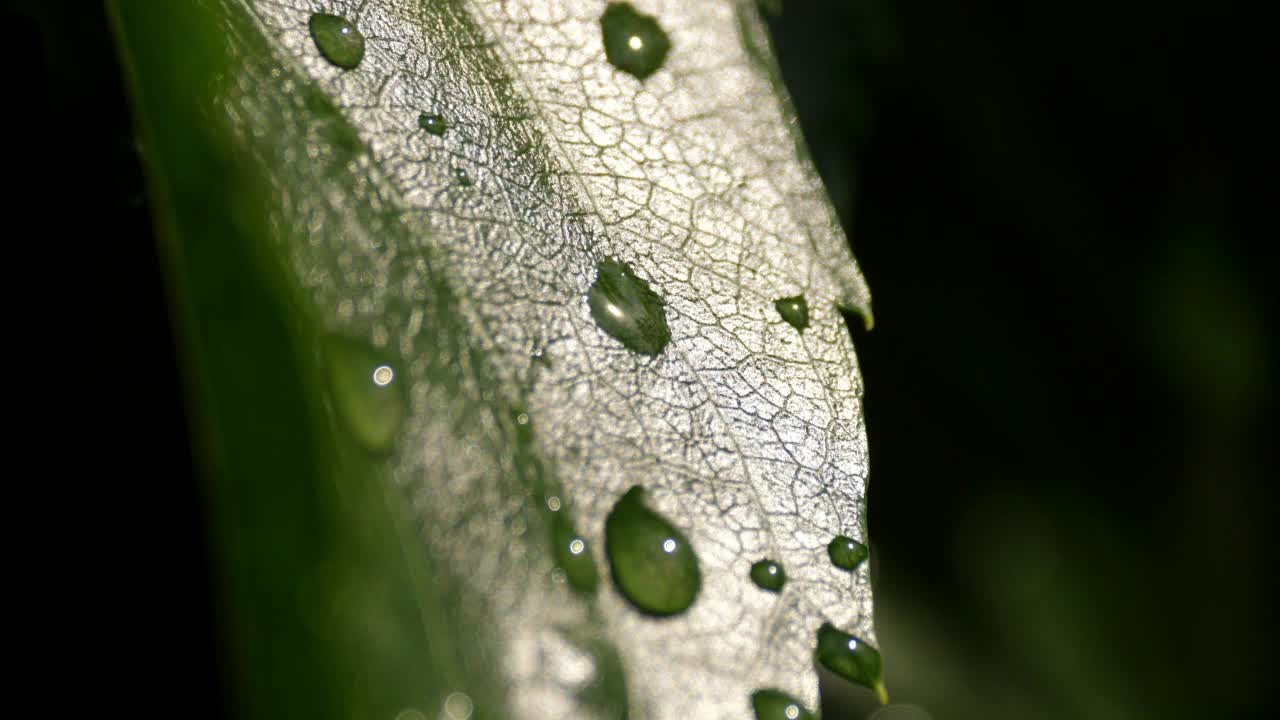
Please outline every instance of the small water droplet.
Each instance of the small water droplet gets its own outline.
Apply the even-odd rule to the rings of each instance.
[[[682,612],[691,606],[700,589],[700,573],[697,559],[686,537],[665,519],[644,505],[642,488],[637,486],[630,489],[615,505],[606,520],[606,549],[613,577],[621,593],[640,610],[656,615],[670,615]]]
[[[438,114],[424,112],[419,115],[418,120],[418,126],[422,129],[431,134],[437,136],[443,136],[448,129],[448,125],[442,116]]]
[[[763,589],[779,593],[786,581],[786,576],[783,568],[779,563],[765,559],[754,563],[750,569],[750,577],[757,586]]]
[[[654,17],[639,13],[628,3],[610,3],[601,18],[604,46],[607,60],[617,68],[643,80],[660,68],[671,46],[669,38]]]
[[[458,184],[463,187],[469,187],[472,185],[472,181],[467,171],[462,168],[454,168],[452,171],[453,177]]]
[[[806,329],[809,325],[809,316],[807,302],[803,295],[777,299],[774,304],[778,312],[786,322],[799,331]]]
[[[380,452],[389,449],[399,430],[405,410],[404,396],[392,365],[385,362],[369,347],[340,336],[328,336],[324,342],[324,363],[334,408],[358,442],[371,451]]]
[[[629,349],[647,355],[659,355],[671,339],[664,302],[650,287],[646,281],[635,275],[627,263],[606,259],[598,262],[596,279],[588,292],[588,302],[593,318],[602,329]]]
[[[312,14],[309,20],[310,33],[317,48],[328,61],[341,68],[349,70],[358,66],[364,56],[365,48],[365,38],[355,26],[343,17],[322,13]]]
[[[829,557],[833,564],[843,569],[852,571],[867,559],[869,552],[867,547],[863,544],[846,536],[841,535],[833,539],[827,547]]]
[[[517,415],[516,419],[518,424],[522,425],[526,425],[529,423],[530,419],[528,414],[522,412]]]
[[[816,720],[815,716],[793,697],[780,691],[772,689],[764,689],[754,692],[751,697],[752,704],[757,720]]]
[[[583,593],[594,593],[598,584],[598,574],[586,539],[577,533],[570,520],[564,512],[553,512],[549,519],[551,539],[555,559],[558,566],[564,573],[571,586],[576,590]]]
[[[560,499],[556,496],[549,496],[546,501],[547,506],[550,511],[555,512],[560,510],[562,505]]]
[[[853,635],[840,631],[827,622],[818,629],[817,638],[816,659],[825,667],[844,678],[875,691],[882,704],[887,704],[888,700],[882,677],[882,665],[880,653],[872,646]]]
[[[474,708],[473,702],[467,694],[460,692],[455,692],[446,697],[444,704],[444,709],[445,715],[448,720],[468,720],[472,715]]]

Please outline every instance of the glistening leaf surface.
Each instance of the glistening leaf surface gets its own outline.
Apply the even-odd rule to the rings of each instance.
[[[844,573],[827,561],[826,544],[838,534],[865,541],[866,449],[856,359],[836,305],[869,313],[866,290],[812,167],[804,160],[772,67],[766,36],[751,1],[635,2],[636,10],[657,20],[671,41],[661,66],[641,80],[606,61],[600,21],[608,3],[584,0],[333,0],[226,0],[217,9],[236,68],[213,86],[212,121],[231,125],[271,192],[247,213],[265,214],[311,322],[321,331],[353,338],[393,355],[408,398],[395,450],[380,469],[398,487],[390,502],[410,508],[433,568],[432,582],[417,587],[427,627],[477,629],[474,640],[427,638],[437,662],[463,666],[425,702],[440,702],[449,682],[474,696],[479,717],[610,717],[619,708],[623,674],[632,718],[750,718],[752,691],[774,687],[816,706],[813,637],[824,621],[874,642],[867,567]],[[558,577],[546,532],[548,497],[570,509],[604,579],[604,521],[619,498],[632,486],[643,485],[647,504],[685,534],[698,558],[702,587],[690,609],[668,618],[638,613],[609,581],[593,596],[573,593]],[[597,324],[586,299],[602,260],[624,261],[662,300],[671,339],[654,356],[630,350]],[[307,28],[315,12],[349,19],[365,39],[362,60],[349,70],[326,59]],[[750,579],[750,566],[763,556],[785,565],[788,582],[778,594],[762,592]],[[775,299],[802,295],[809,304],[809,328],[799,334],[778,315]],[[449,132],[432,134],[418,124],[423,113],[440,115]]]

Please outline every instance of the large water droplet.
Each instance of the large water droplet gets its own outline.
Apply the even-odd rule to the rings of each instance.
[[[418,122],[419,127],[429,133],[436,136],[443,136],[448,128],[448,124],[441,115],[437,114],[424,112],[419,115]]]
[[[825,667],[837,674],[855,683],[874,690],[882,703],[887,705],[888,699],[882,678],[882,666],[880,653],[872,646],[853,635],[840,631],[828,623],[824,623],[817,632],[816,659]]]
[[[594,593],[597,587],[598,576],[589,545],[584,537],[578,534],[564,511],[560,511],[560,501],[556,497],[554,503],[547,502],[550,509],[550,531],[555,559],[559,567],[563,570],[568,581],[573,588],[583,593]]]
[[[853,571],[868,557],[869,552],[867,547],[863,544],[846,536],[841,535],[834,538],[827,547],[828,554],[833,564],[843,569]]]
[[[751,697],[753,707],[757,720],[816,720],[815,715],[806,709],[801,703],[791,696],[778,690],[766,689],[756,691]]]
[[[671,339],[664,302],[650,287],[646,281],[636,276],[628,264],[610,259],[599,261],[596,279],[588,292],[588,301],[593,318],[602,329],[629,349],[647,355],[659,355]]]
[[[312,14],[309,20],[309,29],[316,47],[327,60],[338,67],[349,70],[358,66],[364,56],[365,48],[365,39],[355,25],[342,17],[323,13]]]
[[[803,295],[783,298],[775,300],[775,307],[784,320],[799,331],[806,329],[809,325],[809,316],[807,302]]]
[[[754,583],[762,589],[779,592],[786,582],[786,576],[783,567],[778,563],[768,559],[758,561],[751,566],[750,576]]]
[[[606,520],[606,549],[613,577],[623,595],[642,611],[657,615],[669,615],[682,612],[692,604],[700,588],[700,573],[697,559],[686,537],[666,520],[643,504],[643,489],[637,486],[630,489],[616,504]]]
[[[330,336],[324,340],[324,363],[335,410],[358,442],[371,451],[380,452],[389,449],[398,432],[405,412],[404,395],[394,367],[367,346],[339,336]]]
[[[608,61],[617,68],[643,80],[661,67],[671,46],[669,38],[653,17],[639,13],[628,3],[610,3],[601,18],[604,46]]]

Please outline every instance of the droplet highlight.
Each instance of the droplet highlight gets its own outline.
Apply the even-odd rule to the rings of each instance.
[[[558,566],[564,573],[571,587],[584,594],[594,593],[598,585],[598,575],[588,541],[576,531],[566,513],[558,511],[560,504],[557,498],[554,510],[550,514],[550,531],[554,557]]]
[[[347,70],[353,69],[359,65],[365,53],[365,38],[355,25],[342,17],[330,14],[316,13],[309,18],[309,29],[315,45],[323,57],[334,65]]]
[[[447,131],[449,126],[443,117],[438,114],[424,112],[419,115],[418,120],[418,127],[435,136],[443,136]]]
[[[818,629],[817,637],[816,660],[826,668],[850,681],[871,689],[876,693],[882,704],[888,704],[888,698],[882,677],[882,663],[880,653],[871,645],[853,635],[840,631],[827,622]]]
[[[593,318],[602,329],[629,349],[642,354],[655,356],[661,353],[672,338],[666,316],[665,303],[646,281],[635,274],[627,263],[606,259],[598,262],[597,276],[588,293],[588,302]]]
[[[753,709],[757,720],[816,720],[816,716],[808,710],[795,698],[781,691],[772,689],[762,689],[752,694],[751,699]]]
[[[683,612],[691,606],[700,589],[700,572],[696,556],[687,538],[665,519],[644,505],[642,488],[637,486],[630,489],[615,505],[606,520],[606,550],[613,578],[623,596],[639,609],[647,613],[662,616]]]
[[[399,430],[405,411],[404,395],[395,368],[368,346],[340,336],[331,336],[325,339],[323,346],[323,359],[333,407],[357,442],[370,451],[381,452],[390,448]]]
[[[869,554],[868,548],[863,544],[846,536],[841,535],[833,539],[827,547],[828,554],[832,563],[840,568],[851,571],[856,569],[860,564],[866,560]]]
[[[752,580],[757,586],[765,590],[779,592],[786,583],[786,575],[782,565],[774,561],[766,559],[757,562],[752,565],[749,573]]]
[[[628,3],[610,3],[601,18],[601,24],[606,57],[613,66],[643,81],[661,67],[671,46],[669,38],[654,17],[640,13]]]
[[[809,312],[807,302],[803,295],[799,295],[775,300],[775,308],[783,319],[798,331],[802,331],[809,326]]]

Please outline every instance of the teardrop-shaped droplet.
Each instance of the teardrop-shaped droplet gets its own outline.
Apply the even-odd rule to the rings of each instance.
[[[443,136],[448,129],[448,125],[442,116],[438,114],[424,112],[419,115],[418,122],[419,127],[429,133],[436,136]]]
[[[786,581],[785,571],[779,563],[767,559],[758,561],[751,566],[750,577],[757,586],[763,589],[779,593]]]
[[[774,689],[765,689],[754,692],[751,697],[752,704],[757,720],[816,720],[815,715],[806,709],[800,702],[790,695]]]
[[[394,367],[369,347],[340,336],[329,336],[324,342],[324,362],[334,408],[358,443],[371,451],[381,452],[390,448],[400,428],[405,410],[404,395]]]
[[[610,3],[601,18],[604,47],[608,61],[617,68],[643,80],[661,67],[671,46],[669,38],[654,17],[639,13],[628,3]]]
[[[359,65],[365,53],[365,38],[355,25],[342,17],[330,14],[316,13],[309,18],[309,29],[316,47],[329,62],[343,69],[353,69]]]
[[[775,307],[783,319],[798,331],[802,331],[809,326],[809,315],[807,302],[803,295],[783,298],[775,300]]]
[[[700,589],[700,573],[697,559],[687,538],[662,517],[644,505],[642,488],[637,486],[630,489],[615,505],[606,520],[606,550],[613,577],[623,595],[640,610],[656,615],[670,615],[682,612],[692,604]]]
[[[834,565],[843,569],[852,571],[867,559],[869,552],[867,547],[863,544],[846,536],[841,535],[834,538],[829,544],[827,548],[830,559]]]
[[[671,339],[664,302],[660,296],[652,290],[646,281],[635,275],[627,263],[606,259],[598,262],[596,279],[588,292],[588,301],[593,318],[602,329],[629,349],[647,355],[659,355]]]
[[[882,704],[888,703],[887,693],[883,684],[881,655],[874,647],[853,635],[840,631],[827,622],[818,629],[817,638],[816,659],[825,667],[844,678],[875,691]]]
[[[467,171],[462,168],[454,168],[452,171],[455,181],[462,187],[468,187],[472,185],[472,181]]]
[[[560,510],[560,502],[557,497],[554,503],[547,505],[556,509],[550,512],[550,530],[554,556],[558,566],[563,570],[570,585],[576,590],[583,593],[594,593],[598,584],[598,576],[589,545],[586,539],[577,533],[565,511]]]

